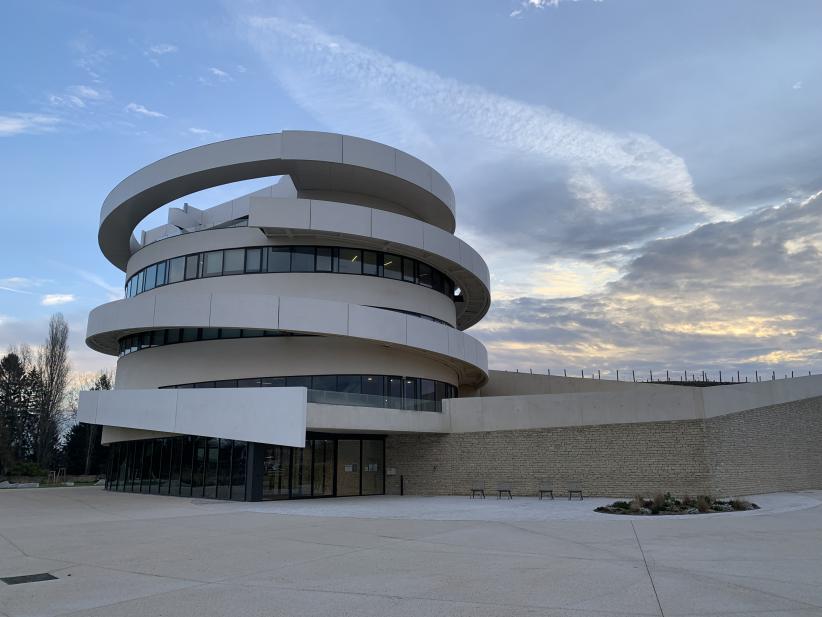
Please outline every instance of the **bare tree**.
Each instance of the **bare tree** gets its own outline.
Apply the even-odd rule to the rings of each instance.
[[[89,424],[88,429],[86,456],[84,470],[84,474],[89,475],[91,468],[92,454],[99,445],[99,438],[97,434],[97,425]],[[95,380],[90,390],[109,390],[113,389],[113,376],[111,372],[101,371]]]
[[[36,440],[36,461],[44,470],[49,467],[58,445],[61,427],[64,420],[62,407],[68,390],[70,367],[68,357],[68,341],[69,327],[62,314],[58,313],[51,317],[49,324],[49,332],[44,345],[37,351],[36,372],[39,383]]]

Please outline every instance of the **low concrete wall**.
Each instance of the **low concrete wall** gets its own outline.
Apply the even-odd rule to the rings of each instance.
[[[668,421],[639,422],[426,435],[388,435],[386,443],[386,467],[396,469],[396,476],[387,476],[387,493],[398,494],[400,475],[404,476],[405,494],[467,494],[474,480],[484,480],[488,490],[500,481],[512,482],[514,495],[534,495],[542,478],[553,478],[557,495],[566,490],[567,480],[580,479],[586,495],[629,497],[637,492],[650,493],[669,491],[676,494],[738,495],[822,487],[822,396],[713,417]]]

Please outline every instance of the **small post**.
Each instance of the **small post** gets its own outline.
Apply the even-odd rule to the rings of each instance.
[[[688,377],[687,370],[685,370],[684,375],[684,381],[687,381]]]
[[[567,377],[567,369],[564,369],[564,376]]]
[[[636,382],[635,371],[636,370],[632,369],[632,376],[634,384]]]
[[[619,381],[619,369],[616,369],[616,380]]]
[[[719,381],[721,384],[722,380],[722,373],[720,369],[719,374]]]
[[[547,370],[548,377],[549,376],[551,375],[551,371],[549,367]]]
[[[759,382],[758,370],[755,370],[755,378],[756,382]]]
[[[601,372],[599,368],[597,371],[598,379],[601,380]]]
[[[775,380],[775,370],[773,370],[772,373],[772,380]]]
[[[666,371],[666,382],[668,382],[670,381],[669,376],[669,372],[667,368]]]
[[[652,370],[649,369],[650,382],[653,382],[653,375]]]
[[[531,375],[533,375],[533,370],[531,369],[529,369]]]
[[[581,369],[581,376],[584,380],[584,369]]]
[[[792,369],[791,374],[791,378],[794,378],[794,372]]]
[[[741,382],[740,381],[740,373],[738,369],[737,374],[737,383]]]

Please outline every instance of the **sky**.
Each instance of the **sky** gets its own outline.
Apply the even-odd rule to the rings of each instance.
[[[619,371],[696,371],[791,374],[822,371],[822,39],[822,3],[813,0],[779,3],[751,0],[660,2],[656,0],[501,0],[405,3],[363,0],[105,3],[9,0],[0,23],[0,197],[0,348],[43,341],[49,316],[60,310],[71,324],[71,362],[79,373],[112,368],[115,360],[84,347],[87,311],[122,296],[123,274],[101,257],[96,238],[100,207],[108,192],[132,171],[172,153],[216,140],[289,129],[322,130],[357,135],[398,147],[433,165],[451,182],[457,197],[457,234],[482,253],[492,272],[492,307],[484,320],[469,331],[488,347],[491,368],[613,375]],[[259,179],[198,193],[184,200],[206,208],[270,183]],[[164,223],[163,211],[146,218],[141,229]]]

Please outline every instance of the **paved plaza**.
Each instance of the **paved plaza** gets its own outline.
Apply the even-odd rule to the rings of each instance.
[[[366,616],[615,615],[822,615],[822,491],[758,496],[761,511],[665,518],[614,517],[591,512],[604,499],[538,501],[534,498],[472,500],[454,497],[368,497],[285,502],[237,503],[106,492],[96,487],[0,491],[0,578],[49,572],[57,579],[9,586],[0,583],[0,614],[9,617],[54,615],[99,616],[299,616],[303,615]]]

